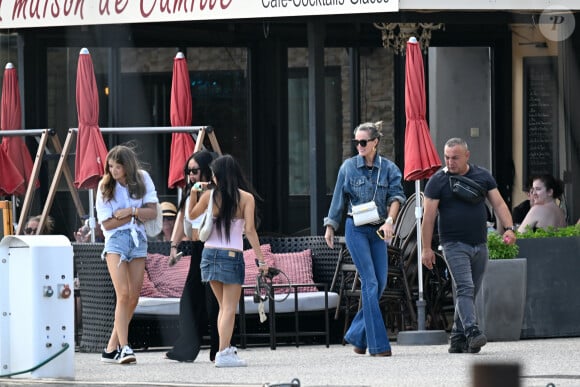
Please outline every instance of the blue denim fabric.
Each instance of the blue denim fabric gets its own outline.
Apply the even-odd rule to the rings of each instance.
[[[239,251],[222,249],[208,248],[203,248],[202,257],[200,265],[202,282],[217,281],[227,284],[243,284],[245,275],[245,263],[243,257],[243,253]]]
[[[477,321],[474,302],[476,294],[479,292],[488,261],[488,250],[486,244],[479,244],[474,246],[459,242],[449,242],[443,244],[444,257],[453,280],[454,293],[455,297],[455,305],[454,322],[451,334],[451,338],[457,336],[464,335],[466,330],[477,325]]]
[[[132,236],[131,235],[131,229],[123,229],[115,231],[110,237],[105,237],[105,242],[104,249],[100,257],[104,260],[107,253],[115,253],[120,255],[120,260],[119,264],[124,261],[129,262],[136,258],[147,258],[147,241],[143,234],[138,233],[139,246],[136,246]]]
[[[402,176],[400,169],[391,161],[383,157],[377,156],[374,161],[374,167],[370,176],[363,157],[358,155],[344,161],[339,170],[337,179],[328,215],[324,220],[324,226],[330,225],[337,230],[342,218],[343,210],[346,204],[350,213],[353,205],[364,203],[372,200],[375,193],[375,187],[377,187],[375,199],[379,215],[383,218],[387,218],[387,208],[393,201],[397,200],[403,205],[406,199],[401,182]],[[379,178],[378,187],[376,186],[378,176]],[[379,165],[380,167],[380,178],[379,175]]]
[[[367,349],[372,354],[384,352],[391,349],[383,317],[379,305],[379,300],[387,284],[388,261],[387,256],[387,244],[376,235],[377,226],[355,226],[352,218],[347,218],[346,225],[346,243],[359,274],[362,288],[362,308],[357,313],[344,337],[347,342],[361,349]]]

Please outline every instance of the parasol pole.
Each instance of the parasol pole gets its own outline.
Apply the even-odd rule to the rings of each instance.
[[[94,214],[94,191],[91,187],[91,189],[89,189],[89,223],[91,239],[91,243],[95,243],[95,234],[96,222]]]
[[[18,219],[17,214],[17,197],[14,193],[12,196],[12,225],[13,227],[11,231],[11,235],[14,235],[15,233],[16,228],[17,230],[18,225],[16,220]]]
[[[422,238],[421,231],[422,227],[421,222],[423,209],[421,203],[420,192],[420,181],[415,179],[415,204],[416,202],[415,211],[416,222],[417,244],[417,257],[418,279],[418,295],[417,308],[418,330],[425,330],[425,309],[426,303],[423,297],[423,275],[421,255],[422,253]]]

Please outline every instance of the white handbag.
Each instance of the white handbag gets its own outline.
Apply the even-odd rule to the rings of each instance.
[[[381,222],[381,221],[375,201],[381,169],[379,165],[379,168],[375,190],[372,201],[367,202],[356,205],[352,205],[352,215],[355,226],[360,226],[368,224],[376,224]],[[382,159],[381,162],[382,165]]]
[[[372,224],[376,222],[380,221],[380,218],[376,204],[374,201],[375,200],[357,205],[352,205],[352,215],[355,226],[359,226],[368,224]]]
[[[156,208],[157,214],[155,218],[144,222],[143,225],[144,225],[147,236],[154,238],[162,232],[163,228],[163,216],[161,206],[156,202]]]
[[[211,233],[213,226],[213,194],[214,190],[210,190],[210,196],[208,206],[201,222],[199,229],[199,241],[205,242],[209,237]]]

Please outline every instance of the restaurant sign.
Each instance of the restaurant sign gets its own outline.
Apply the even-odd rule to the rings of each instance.
[[[0,29],[61,26],[161,22],[262,18],[348,14],[398,12],[399,0],[0,0]]]

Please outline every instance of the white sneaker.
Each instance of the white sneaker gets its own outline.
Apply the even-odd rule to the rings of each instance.
[[[127,345],[124,345],[122,349],[118,358],[117,362],[120,364],[126,364],[136,362],[136,358],[132,349]]]
[[[226,367],[246,367],[247,365],[246,361],[240,359],[237,355],[235,347],[229,347],[218,353],[217,352],[215,362],[215,366],[219,368]]]

